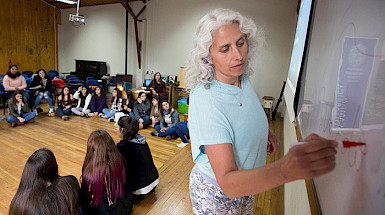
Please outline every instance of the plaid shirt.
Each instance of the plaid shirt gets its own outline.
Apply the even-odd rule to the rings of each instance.
[[[116,111],[120,111],[118,107],[118,104],[122,105],[122,100],[120,97],[117,102],[113,102],[111,106],[111,110]]]

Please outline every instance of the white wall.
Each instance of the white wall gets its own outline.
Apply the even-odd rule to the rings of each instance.
[[[85,25],[74,24],[68,20],[68,14],[76,14],[76,9],[68,9],[62,10],[62,25],[60,29],[62,34],[59,41],[59,72],[66,72],[75,71],[75,59],[102,61],[107,61],[108,72],[112,74],[120,73],[124,73],[125,41],[125,9],[119,4],[113,4],[111,5],[84,7],[80,7],[79,13],[87,17],[88,19]]]
[[[146,70],[158,71],[167,75],[179,75],[180,71],[180,67],[186,65],[189,52],[192,46],[192,35],[200,18],[208,12],[219,7],[233,9],[255,20],[256,24],[264,29],[266,37],[266,46],[262,49],[255,73],[251,78],[254,87],[257,93],[260,98],[266,95],[272,96],[278,98],[284,80],[286,80],[291,54],[292,42],[294,37],[297,0],[284,1],[278,0],[262,1],[264,0],[213,0],[209,1],[205,0],[153,0],[148,4],[147,11],[149,47],[148,54],[148,64]]]

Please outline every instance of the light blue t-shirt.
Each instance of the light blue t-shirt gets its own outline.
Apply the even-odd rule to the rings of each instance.
[[[210,164],[205,150],[204,145],[210,145],[227,143],[231,143],[233,148],[236,163],[239,170],[245,170],[260,167],[266,165],[266,155],[268,136],[268,124],[266,116],[250,82],[249,78],[245,76],[242,80],[241,88],[214,80],[209,89],[205,89],[203,84],[198,85],[190,92],[189,117],[189,129],[191,141],[192,155],[194,161],[200,170],[208,176],[216,180],[215,176]]]

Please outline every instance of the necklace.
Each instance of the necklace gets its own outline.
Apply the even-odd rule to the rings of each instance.
[[[240,107],[242,107],[242,91],[244,90],[242,90],[241,80],[238,76],[238,87],[240,87],[241,89],[239,103],[240,101]]]

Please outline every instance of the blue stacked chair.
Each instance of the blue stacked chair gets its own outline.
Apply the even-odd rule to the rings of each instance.
[[[68,86],[71,90],[73,92],[77,91],[78,87],[83,85],[82,81],[76,76],[72,76],[68,77],[67,75],[68,80],[67,78],[67,84]]]
[[[56,70],[50,70],[47,74],[52,80],[54,78],[60,75],[58,73]]]
[[[95,92],[95,88],[90,86],[97,86],[101,88],[102,88],[102,84],[101,86],[98,81],[94,79],[91,78],[91,79],[86,80],[86,87],[89,91],[90,92],[94,93]]]
[[[33,72],[31,71],[23,71],[22,74],[27,75],[29,78],[33,76]]]

